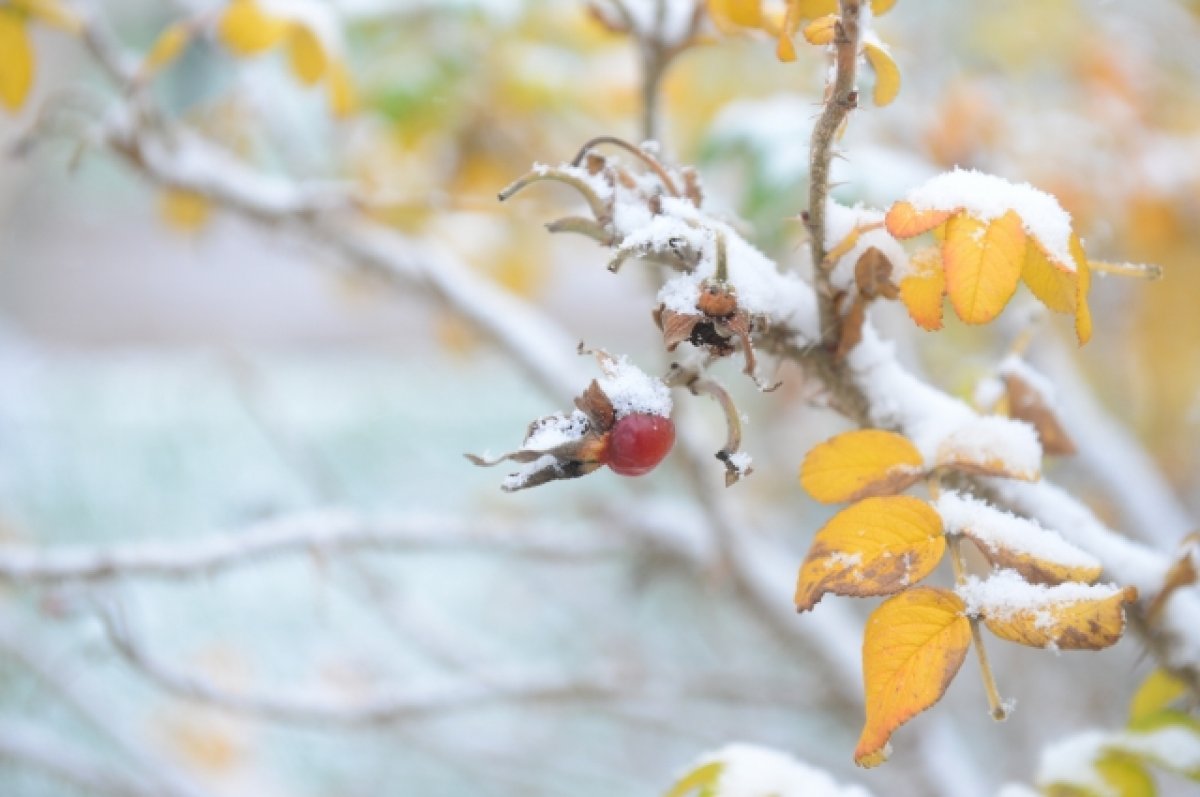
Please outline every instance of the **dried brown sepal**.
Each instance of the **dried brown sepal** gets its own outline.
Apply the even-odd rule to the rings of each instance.
[[[1008,400],[1009,416],[1027,422],[1033,426],[1041,441],[1043,452],[1048,455],[1069,456],[1077,453],[1076,445],[1063,427],[1056,414],[1043,395],[1018,374],[1010,373],[1003,377]]]
[[[1147,622],[1155,623],[1172,594],[1180,588],[1197,583],[1198,575],[1196,561],[1200,556],[1200,532],[1194,532],[1183,539],[1179,556],[1168,571],[1162,588],[1151,602],[1146,611]]]
[[[867,299],[879,298],[896,299],[899,295],[898,287],[891,280],[894,266],[882,251],[875,247],[869,247],[858,259],[855,266],[855,280],[859,293]]]
[[[587,416],[592,428],[602,433],[609,431],[615,422],[615,413],[612,403],[600,387],[597,381],[593,380],[583,394],[575,399],[575,406]]]
[[[854,296],[849,312],[842,320],[841,332],[835,352],[835,358],[840,359],[845,357],[862,339],[862,329],[865,322],[868,301],[861,296]]]
[[[703,200],[703,192],[701,182],[697,171],[692,166],[684,167],[680,170],[684,183],[684,196],[697,208],[701,207]]]

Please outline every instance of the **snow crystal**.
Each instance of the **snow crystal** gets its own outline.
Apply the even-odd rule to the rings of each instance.
[[[1029,555],[1035,558],[1069,567],[1099,568],[1102,564],[1091,555],[1070,544],[1056,532],[1043,527],[1035,521],[1023,518],[997,508],[985,502],[954,491],[946,491],[935,501],[935,508],[941,516],[947,533],[959,534],[969,530],[973,536],[993,551],[1000,549]]]
[[[862,564],[862,554],[858,552],[850,554],[840,551],[834,551],[825,560],[825,565],[827,569],[831,570],[837,567],[844,569],[854,568]]]
[[[569,417],[558,414],[540,419],[534,423],[523,444],[523,448],[532,451],[547,451],[560,445],[578,440],[588,431],[590,424],[585,413],[575,409]]]
[[[737,471],[739,475],[745,475],[749,473],[752,467],[753,458],[746,452],[738,452],[731,455],[728,459],[728,463]]]
[[[870,248],[877,248],[893,265],[891,281],[896,284],[910,273],[909,259],[903,246],[885,230],[881,227],[861,234],[853,248],[839,259],[831,274],[831,282],[836,289],[847,290],[853,285],[855,277],[855,267],[859,258]],[[838,203],[831,198],[827,201],[826,216],[826,250],[832,250],[843,242],[858,227],[883,223],[884,212],[859,205],[847,207]]]
[[[1075,263],[1070,251],[1071,218],[1054,197],[1026,183],[1015,184],[997,176],[957,168],[941,174],[909,192],[905,199],[918,210],[966,210],[970,215],[983,221],[990,221],[1012,210],[1020,216],[1026,233],[1038,239],[1052,260],[1065,269],[1075,271]]]
[[[985,410],[993,409],[1005,394],[1005,388],[1003,383],[999,378],[990,377],[982,380],[978,383],[972,397],[975,406]]]
[[[617,419],[635,413],[639,413],[671,417],[672,401],[669,388],[659,379],[650,376],[629,362],[627,357],[623,357],[602,364],[605,375],[598,382],[600,388],[612,403]]]
[[[1010,474],[1033,480],[1039,474],[1042,455],[1041,445],[1035,429],[1029,424],[1022,421],[996,416],[978,416],[961,425],[943,440],[938,447],[938,462],[964,461],[982,465],[999,461]]]
[[[828,774],[781,752],[746,744],[733,744],[701,759],[698,765],[718,762],[724,765],[714,790],[718,797],[815,797],[870,797],[870,793],[858,786],[841,786]]]
[[[1050,586],[1028,583],[1014,570],[1005,569],[994,572],[987,580],[972,576],[954,590],[967,605],[966,612],[973,617],[985,613],[990,617],[1001,620],[1009,618],[1018,613],[1034,613],[1037,617],[1036,626],[1044,627],[1053,621],[1048,610],[1054,607],[1084,601],[1095,601],[1110,598],[1120,593],[1122,589],[1114,584],[1089,585],[1073,582]]]

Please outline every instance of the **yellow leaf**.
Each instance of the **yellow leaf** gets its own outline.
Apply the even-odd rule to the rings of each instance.
[[[1077,274],[1052,261],[1040,243],[1036,238],[1030,237],[1027,242],[1025,257],[1022,266],[1022,279],[1033,294],[1052,311],[1063,313],[1074,313],[1076,306]]]
[[[883,430],[869,429],[849,432],[834,437],[814,447],[806,456],[801,468],[800,479],[802,485],[816,500],[826,503],[849,501],[875,495],[889,495],[902,491],[919,479],[923,472],[923,458],[913,444],[901,435]]]
[[[854,754],[856,763],[869,768],[882,763],[888,755],[888,741],[894,730],[938,701],[959,669],[970,645],[970,623],[964,614],[965,607],[961,599],[946,590],[919,587],[890,598],[873,612],[867,623],[863,646],[866,721]]]
[[[1098,650],[1112,645],[1121,638],[1125,625],[1124,604],[1136,600],[1137,590],[1132,587],[1116,590],[1070,583],[1049,587],[1029,584],[1011,571],[1000,571],[984,582],[975,581],[980,596],[972,601],[972,612],[980,615],[991,632],[1002,639],[1033,647]],[[999,588],[988,589],[999,582]]]
[[[687,773],[675,783],[665,797],[685,797],[696,791],[706,794],[714,788],[724,769],[725,765],[719,761],[713,761],[702,765]]]
[[[865,499],[838,513],[817,533],[799,574],[795,597],[796,608],[801,612],[811,609],[825,593],[860,597],[892,594],[904,589],[928,575],[937,566],[946,548],[940,516],[925,502],[907,495]]]
[[[778,60],[785,62],[791,62],[796,60],[796,51],[792,40],[800,26],[802,18],[800,11],[801,0],[790,0],[787,6],[785,17],[779,31],[776,52]]]
[[[885,217],[885,224],[888,231],[893,237],[901,239],[909,238],[931,230],[945,222],[958,212],[957,210],[918,210],[911,203],[902,200],[897,202],[890,208]]]
[[[206,224],[211,214],[212,205],[210,200],[201,194],[183,189],[170,188],[164,191],[160,198],[159,207],[160,214],[169,225],[183,232],[196,232]]]
[[[897,0],[872,0],[871,5],[873,15],[878,16],[884,14],[894,6]]]
[[[899,68],[886,49],[874,43],[866,43],[864,47],[864,53],[868,62],[874,71],[876,78],[873,94],[873,100],[876,106],[885,106],[892,102],[899,93],[901,80]]]
[[[330,61],[328,73],[328,98],[330,110],[336,117],[345,118],[355,113],[359,106],[359,97],[354,83],[349,71],[344,63],[339,60],[335,59]]]
[[[1200,782],[1200,720],[1182,711],[1166,709],[1130,722],[1129,732],[1123,735],[1121,748],[1123,752],[1133,754],[1192,780]]]
[[[1133,756],[1116,752],[1109,752],[1094,763],[1094,769],[1111,790],[1110,794],[1116,797],[1156,797],[1157,793],[1154,780],[1145,767]]]
[[[836,28],[840,18],[835,14],[829,14],[811,21],[803,30],[803,36],[808,43],[815,45],[829,45],[835,40]]]
[[[1020,279],[1025,252],[1025,235],[1020,217],[1010,210],[1000,217],[986,223],[966,214],[959,214],[948,221],[942,250],[948,295],[958,316],[967,324],[981,324],[992,320],[1001,312],[1014,293]]]
[[[1092,334],[1092,322],[1088,300],[1091,280],[1089,262],[1077,235],[1072,234],[1070,241],[1071,253],[1075,260],[1077,272],[1076,315],[1076,330],[1078,341],[1081,346],[1088,342]]]
[[[909,261],[914,272],[902,279],[899,286],[900,298],[914,322],[924,330],[933,331],[941,329],[943,324],[943,298],[945,294],[945,276],[940,257],[940,250],[935,247],[930,247],[915,254]]]
[[[763,26],[763,18],[761,6],[761,0],[707,0],[709,16],[717,27],[724,32],[732,32],[740,28],[757,28]]]
[[[260,54],[280,43],[288,33],[289,27],[287,22],[264,12],[254,0],[232,0],[220,18],[217,27],[218,38],[233,54],[240,56],[251,56]]]
[[[22,18],[10,8],[0,7],[0,104],[10,111],[17,111],[22,107],[32,86],[35,64],[35,56]]]
[[[12,6],[26,12],[31,16],[49,25],[73,34],[79,33],[82,28],[82,21],[76,13],[59,0],[15,0]]]
[[[296,23],[290,26],[287,41],[288,56],[292,72],[302,84],[310,86],[315,84],[325,75],[328,65],[328,57],[321,42],[311,29],[304,25]]]
[[[176,22],[165,29],[156,40],[147,54],[141,66],[141,71],[144,76],[152,75],[158,72],[178,59],[192,38],[192,27],[185,22]]]
[[[1188,689],[1186,682],[1162,669],[1155,669],[1141,684],[1131,700],[1130,709],[1130,722],[1136,722],[1152,715],[1167,707],[1178,698],[1186,694]]]

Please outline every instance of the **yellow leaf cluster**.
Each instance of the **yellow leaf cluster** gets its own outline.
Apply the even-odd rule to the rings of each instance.
[[[875,105],[880,107],[890,104],[899,93],[901,82],[899,67],[893,59],[887,49],[877,42],[866,42],[863,48],[863,52],[869,65],[875,73],[876,79],[872,97]]]
[[[926,502],[909,496],[890,496],[865,499],[836,514],[816,535],[801,569],[794,601],[799,611],[809,611],[828,591],[839,595],[861,597],[893,594],[907,588],[929,575],[941,560],[946,548],[941,518]]]
[[[237,57],[253,57],[282,46],[285,50],[290,70],[300,84],[311,87],[325,81],[330,110],[335,116],[343,117],[352,114],[357,108],[357,95],[349,72],[344,63],[333,55],[313,28],[301,21],[275,15],[262,8],[256,0],[231,0],[217,22],[217,38]]]
[[[1014,209],[989,220],[975,217],[963,209],[920,209],[901,199],[890,208],[885,217],[886,228],[895,238],[906,239],[931,231],[940,242],[940,264],[927,256],[918,272],[901,281],[901,298],[916,322],[925,329],[941,328],[940,301],[936,294],[936,271],[943,272],[945,290],[957,315],[967,324],[984,324],[994,319],[1005,307],[1021,281],[1052,311],[1075,315],[1077,337],[1082,345],[1091,338],[1092,324],[1087,300],[1090,289],[1090,265],[1077,234],[1070,237],[1071,264],[1058,263],[1049,255],[1045,243],[1026,233],[1024,222]],[[908,280],[917,280],[906,289]]]
[[[873,612],[867,623],[863,647],[864,683],[866,698],[866,719],[853,757],[860,766],[873,767],[887,759],[889,737],[898,727],[939,700],[961,666],[971,642],[970,622],[964,614],[965,605],[953,592],[920,586],[890,598]]]

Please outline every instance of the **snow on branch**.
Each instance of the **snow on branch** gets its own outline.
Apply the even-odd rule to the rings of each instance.
[[[162,792],[150,783],[112,768],[105,761],[101,761],[73,747],[60,738],[53,738],[42,729],[30,723],[0,721],[0,760],[39,771],[85,792],[114,797],[159,797]]]
[[[323,511],[274,519],[251,526],[241,531],[176,542],[133,543],[122,546],[62,546],[43,550],[0,545],[0,580],[40,583],[138,578],[175,579],[197,577],[283,555],[307,552],[323,556],[363,549],[403,551],[455,551],[479,549],[549,560],[573,560],[618,555],[624,547],[618,542],[579,541],[563,534],[562,529],[541,531],[479,519],[468,520],[434,516],[364,517],[345,511]]]

